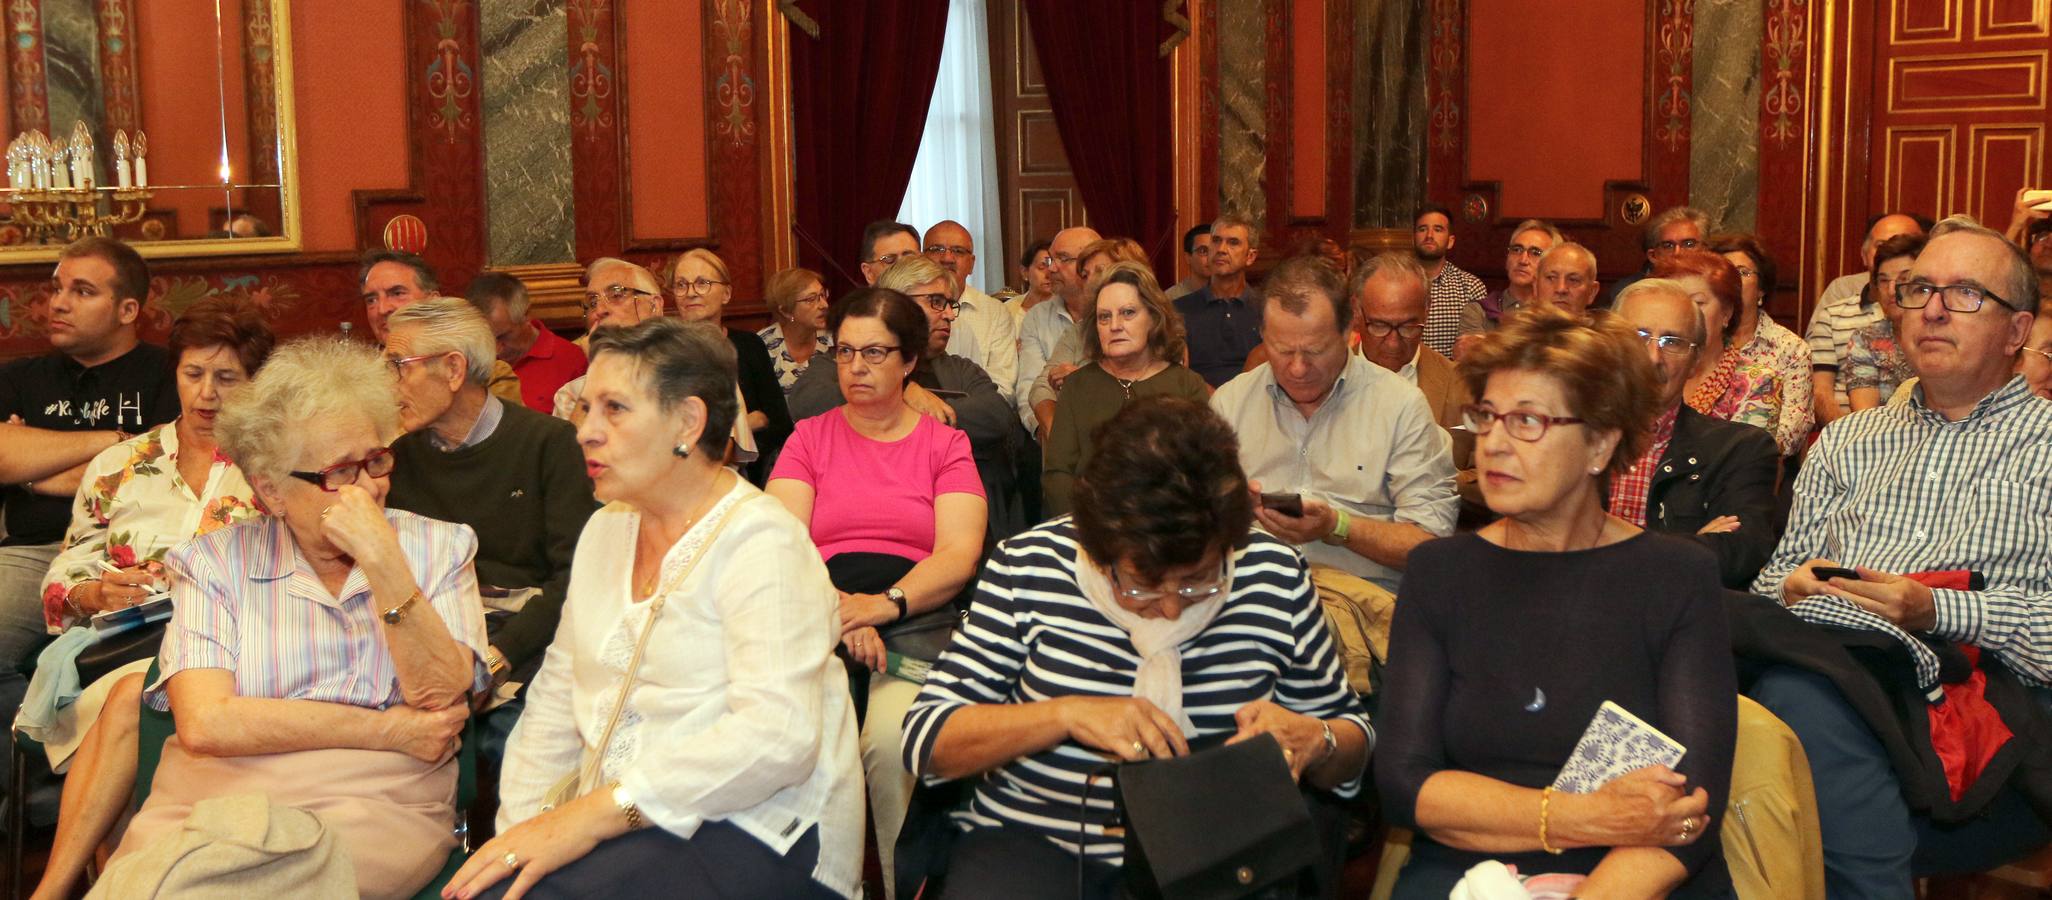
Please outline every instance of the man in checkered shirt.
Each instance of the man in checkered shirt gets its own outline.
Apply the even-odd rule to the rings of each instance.
[[[1484,283],[1476,276],[1452,263],[1447,257],[1457,239],[1451,229],[1451,214],[1445,207],[1427,203],[1414,214],[1414,252],[1427,274],[1429,300],[1423,342],[1441,355],[1450,358],[1459,335],[1461,314],[1470,302],[1481,301],[1487,293]]]
[[[1900,289],[1902,343],[1922,381],[1908,401],[1854,413],[1824,431],[1801,471],[1787,533],[1752,587],[1812,621],[1897,634],[1922,634],[1978,646],[2014,671],[2052,711],[2052,404],[2035,396],[2013,369],[2038,307],[2039,288],[2024,254],[1998,234],[1964,219],[1941,224]],[[1913,874],[1987,869],[2044,844],[2052,835],[2011,786],[1969,824],[1943,828],[1910,810],[1881,742],[1830,682],[1813,673],[1780,667],[1762,674],[1751,694],[1799,735],[1815,776],[1830,897],[1913,897]],[[1941,570],[1976,570],[1986,577],[1985,591],[1931,589],[1903,574]],[[1817,579],[1819,565],[1857,567],[1860,579]]]

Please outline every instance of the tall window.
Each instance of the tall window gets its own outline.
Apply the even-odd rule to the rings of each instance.
[[[936,84],[913,173],[897,219],[923,230],[947,218],[958,222],[971,232],[977,251],[977,266],[969,282],[988,293],[1003,288],[1006,265],[1002,238],[987,17],[986,0],[949,0],[949,17]]]

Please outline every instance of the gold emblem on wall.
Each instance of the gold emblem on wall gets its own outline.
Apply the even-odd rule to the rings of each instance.
[[[1649,217],[1651,210],[1650,200],[1642,194],[1634,193],[1625,197],[1620,206],[1619,210],[1620,218],[1625,224],[1635,226],[1643,224]]]

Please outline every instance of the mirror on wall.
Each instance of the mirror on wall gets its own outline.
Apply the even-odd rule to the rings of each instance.
[[[77,236],[104,232],[133,243],[147,256],[188,256],[297,251],[300,247],[296,182],[288,0],[6,0],[8,38],[4,59],[5,191],[0,193],[0,264],[48,259]]]

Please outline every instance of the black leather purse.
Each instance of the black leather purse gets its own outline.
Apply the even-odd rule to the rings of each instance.
[[[1232,900],[1249,897],[1295,897],[1301,876],[1320,861],[1322,841],[1306,802],[1274,737],[1264,734],[1238,743],[1194,751],[1190,756],[1121,765],[1117,771],[1117,788],[1125,823],[1125,891],[1136,900]]]

